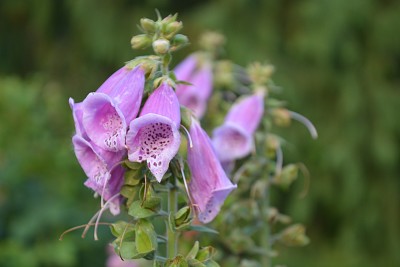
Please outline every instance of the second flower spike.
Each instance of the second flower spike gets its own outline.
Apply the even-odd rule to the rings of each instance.
[[[169,163],[178,151],[180,144],[180,136],[179,132],[180,122],[180,106],[176,95],[174,91],[167,83],[163,83],[153,92],[147,100],[143,108],[139,117],[131,122],[126,139],[126,144],[128,148],[128,157],[130,161],[135,162],[147,161],[148,167],[159,183],[168,169]]]

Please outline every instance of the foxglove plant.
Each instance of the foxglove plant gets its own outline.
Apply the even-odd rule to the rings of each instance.
[[[245,228],[248,234],[259,234],[262,238],[258,248],[252,245],[261,239],[255,236],[254,241],[241,235],[241,229],[226,233],[231,226],[236,227],[241,224],[229,213],[224,213],[222,218],[231,224],[219,230],[227,235],[212,242],[217,245],[222,242],[230,249],[239,242],[245,242],[245,247],[252,251],[263,251],[262,264],[269,267],[272,240],[268,223],[269,201],[268,184],[289,185],[293,180],[294,167],[282,168],[282,151],[276,148],[272,157],[277,157],[274,169],[265,163],[273,162],[263,150],[269,146],[267,139],[264,106],[271,108],[264,102],[271,68],[255,68],[245,77],[253,83],[241,87],[256,92],[237,99],[228,113],[222,125],[215,129],[212,142],[207,133],[200,125],[200,119],[206,113],[207,103],[213,90],[213,81],[227,81],[226,77],[235,77],[228,72],[223,80],[213,75],[216,52],[225,39],[218,34],[208,33],[209,41],[203,38],[205,51],[192,54],[175,67],[175,73],[170,70],[170,63],[173,52],[185,46],[188,42],[187,36],[177,33],[183,28],[176,15],[163,18],[158,14],[157,22],[146,18],[141,19],[139,29],[143,32],[130,40],[133,49],[153,48],[154,54],[135,58],[111,75],[96,91],[91,93],[81,102],[77,104],[71,97],[70,104],[75,125],[75,134],[72,139],[75,155],[87,177],[85,185],[101,196],[101,208],[85,226],[83,237],[91,225],[95,225],[95,240],[102,213],[108,208],[115,215],[125,210],[132,219],[108,224],[115,239],[112,243],[115,253],[110,258],[108,266],[119,266],[122,262],[115,257],[131,260],[142,258],[153,261],[153,266],[219,266],[213,259],[215,251],[211,246],[203,247],[196,240],[187,254],[182,256],[178,246],[179,236],[185,232],[195,230],[200,232],[217,233],[213,229],[192,222],[197,221],[203,224],[215,222],[216,227],[220,226],[218,216],[228,195],[235,189],[247,166],[260,163],[253,177],[246,179],[251,186],[239,188],[239,194],[250,191],[252,196],[261,196],[254,201],[246,199],[246,203],[252,203],[252,208],[245,211],[255,212],[244,216],[254,218],[255,230],[250,226]],[[293,235],[296,241],[305,243],[304,226],[295,225],[282,232],[278,239],[293,242]],[[298,120],[305,120],[301,115],[292,112],[284,113],[281,107],[268,112],[284,119],[286,113]],[[236,173],[232,182],[224,167],[229,164]],[[241,205],[243,200],[236,195],[235,205]],[[186,135],[187,149],[180,143],[185,143],[180,133]],[[263,172],[273,175],[266,180],[261,177]],[[230,97],[220,98],[224,101],[239,93],[232,91]],[[166,228],[160,228],[160,220],[165,222]],[[261,139],[257,134],[257,129],[263,131]],[[165,242],[165,248],[158,245]]]

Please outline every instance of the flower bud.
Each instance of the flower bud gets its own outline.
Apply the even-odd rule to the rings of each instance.
[[[299,168],[297,164],[288,164],[283,168],[281,173],[274,178],[273,182],[281,187],[281,188],[286,189],[298,178],[298,172]]]
[[[140,34],[142,35],[137,35],[132,37],[131,41],[131,45],[133,49],[144,49],[148,47],[151,43],[152,40],[151,39],[148,35],[144,34]]]
[[[187,36],[182,34],[177,34],[173,37],[172,42],[171,51],[175,51],[185,46],[189,43],[189,40]]]
[[[284,108],[275,108],[272,113],[274,121],[274,123],[278,126],[284,127],[289,126],[291,122],[291,118],[290,114],[288,110]]]
[[[142,18],[140,21],[141,26],[144,31],[148,33],[154,33],[156,30],[156,24],[153,20],[146,18]]]
[[[165,31],[165,37],[168,39],[173,38],[173,36],[183,28],[183,25],[181,21],[174,21],[168,24],[167,25]]]
[[[290,226],[283,231],[280,238],[280,241],[284,244],[288,246],[304,246],[308,244],[309,243],[309,239],[305,234],[305,228],[303,225],[299,224],[295,224],[295,225]]]
[[[168,53],[168,52],[170,48],[170,42],[168,40],[164,39],[159,39],[155,41],[154,41],[152,45],[154,50],[156,54],[160,54],[162,55]]]

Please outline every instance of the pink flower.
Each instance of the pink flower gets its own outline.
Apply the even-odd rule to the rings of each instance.
[[[193,54],[184,60],[178,65],[176,67],[174,71],[178,80],[190,83],[192,85],[179,84],[177,85],[176,92],[180,103],[184,106],[190,109],[197,118],[201,118],[205,114],[208,99],[212,91],[213,81],[211,63],[205,59],[199,60],[199,55]]]
[[[167,83],[163,83],[153,92],[147,100],[143,108],[139,117],[131,122],[126,139],[126,144],[128,148],[128,157],[131,162],[139,162],[146,161],[149,169],[159,182],[161,181],[163,176],[168,169],[169,163],[178,151],[180,144],[180,136],[179,132],[180,122],[180,108],[178,100],[174,91]]]
[[[192,147],[188,147],[188,163],[192,176],[189,185],[189,191],[194,202],[197,206],[199,210],[198,215],[199,220],[204,223],[207,223],[213,220],[219,212],[221,207],[229,193],[237,187],[229,179],[226,175],[214,151],[210,140],[208,136],[196,120],[193,119],[190,129],[190,134],[192,141]]]
[[[223,125],[215,129],[213,133],[213,144],[219,159],[223,162],[228,162],[245,157],[251,152],[254,146],[253,135],[259,124],[263,115],[264,107],[264,92],[257,92],[255,94],[241,98],[232,106],[224,121]]]

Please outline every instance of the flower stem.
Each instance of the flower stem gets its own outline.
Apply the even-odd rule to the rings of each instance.
[[[263,267],[268,267],[272,266],[271,263],[271,255],[270,257],[271,249],[271,244],[270,240],[271,236],[270,230],[270,226],[268,218],[269,204],[270,206],[269,195],[269,188],[270,190],[269,184],[260,200],[259,204],[261,209],[262,218],[265,223],[261,231],[261,240],[260,244],[263,249],[264,253],[261,257],[261,262]]]
[[[177,234],[174,229],[171,229],[171,227],[167,227],[167,258],[171,259],[175,258],[175,257],[177,253]],[[168,196],[168,213],[174,215],[177,211],[177,189],[174,182],[172,187],[170,189],[169,187]]]

